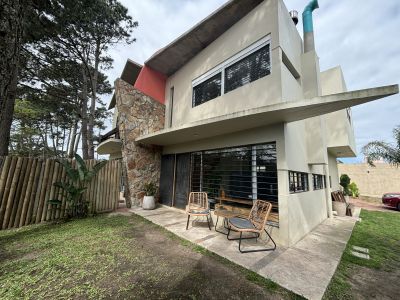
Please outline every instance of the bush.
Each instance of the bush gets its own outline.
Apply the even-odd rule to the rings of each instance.
[[[349,189],[349,185],[351,181],[350,177],[346,174],[342,174],[340,177],[340,184],[343,188],[345,196],[346,195],[351,195]]]
[[[352,197],[359,197],[359,190],[355,182],[353,182],[349,184],[348,188]]]

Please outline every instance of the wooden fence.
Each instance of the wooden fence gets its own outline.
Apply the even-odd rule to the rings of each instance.
[[[16,228],[16,227],[64,218],[68,204],[65,200],[65,196],[60,188],[54,186],[53,183],[60,181],[68,181],[64,167],[53,159],[40,159],[9,156],[7,157],[0,157],[0,229]],[[95,213],[111,212],[118,207],[121,170],[120,162],[115,160],[107,163],[90,183],[84,194],[85,199],[89,201],[89,213]],[[63,201],[60,205],[54,205],[47,202],[51,199],[58,199]],[[89,160],[85,162],[90,168],[97,162],[94,160]]]

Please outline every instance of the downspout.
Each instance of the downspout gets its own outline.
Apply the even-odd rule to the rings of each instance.
[[[304,53],[315,50],[314,36],[313,27],[313,19],[312,14],[315,9],[319,8],[318,1],[319,0],[311,0],[307,6],[305,8],[302,14],[303,22],[303,27],[304,49]]]

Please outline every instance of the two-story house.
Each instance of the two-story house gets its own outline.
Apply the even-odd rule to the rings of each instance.
[[[133,203],[140,203],[142,183],[153,180],[160,186],[160,203],[184,209],[189,191],[206,191],[211,199],[221,198],[232,199],[232,205],[245,208],[256,199],[264,199],[273,202],[273,217],[269,220],[274,238],[284,245],[292,245],[324,220],[332,215],[331,191],[340,189],[336,159],[355,156],[355,141],[350,107],[398,93],[398,85],[348,92],[340,66],[321,72],[314,42],[312,15],[319,4],[314,0],[303,11],[304,41],[299,34],[295,12],[290,15],[282,0],[241,0],[229,2],[148,59],[143,66],[128,60],[120,79],[116,80],[116,89],[110,108],[116,106],[115,125],[119,126],[119,138],[102,141],[98,148],[99,153],[123,158],[127,169],[130,194]]]

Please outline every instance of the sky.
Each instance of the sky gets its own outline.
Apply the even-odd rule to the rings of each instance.
[[[341,65],[347,85],[348,91],[353,90],[400,83],[400,0],[319,0],[319,8],[314,13],[314,30],[317,53],[320,59],[320,67],[321,71]],[[106,72],[111,83],[121,74],[126,61],[129,58],[141,64],[155,52],[189,29],[227,1],[219,0],[119,0],[128,8],[128,12],[139,24],[133,34],[137,41],[130,45],[118,45],[111,49],[110,54],[114,61],[114,68]],[[396,95],[358,106],[352,109],[353,120],[358,154],[357,158],[343,159],[346,163],[362,162],[361,147],[371,140],[382,140],[393,143],[392,130],[395,126],[400,125],[400,95]],[[298,11],[300,15],[309,0],[284,0],[289,11],[293,9]],[[301,16],[297,28],[302,36],[302,25]],[[112,100],[110,96],[106,101]]]

